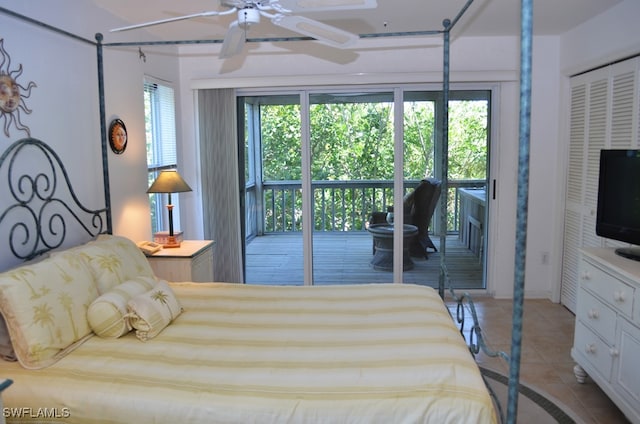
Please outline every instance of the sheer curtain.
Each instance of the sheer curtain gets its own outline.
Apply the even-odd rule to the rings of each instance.
[[[214,240],[214,281],[227,282],[243,282],[240,210],[236,99],[235,89],[208,89],[198,91],[198,106],[203,212],[205,238]]]

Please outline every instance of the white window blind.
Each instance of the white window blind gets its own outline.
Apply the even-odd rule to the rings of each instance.
[[[164,83],[150,79],[144,79],[144,96],[146,143],[149,186],[153,182],[161,170],[177,168],[176,144],[175,102],[173,88]],[[165,211],[168,197],[158,194],[149,194],[152,226],[153,234],[166,228],[165,217]],[[174,206],[179,204],[177,197],[173,201]],[[179,223],[179,215],[173,218]]]
[[[175,167],[177,162],[176,155],[175,105],[173,88],[153,81],[146,80],[144,84],[146,119],[147,159],[148,168],[150,172]]]

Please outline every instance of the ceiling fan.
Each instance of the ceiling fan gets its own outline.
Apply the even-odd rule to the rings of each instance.
[[[223,41],[220,58],[227,58],[239,53],[245,43],[247,30],[253,25],[259,23],[262,16],[270,19],[273,24],[313,38],[322,43],[333,47],[344,48],[351,46],[358,40],[359,36],[327,24],[291,13],[318,12],[377,8],[377,0],[220,0],[221,5],[229,7],[229,9],[220,11],[209,11],[111,29],[111,32],[124,31],[199,17],[219,16],[237,13],[237,19],[231,23]]]

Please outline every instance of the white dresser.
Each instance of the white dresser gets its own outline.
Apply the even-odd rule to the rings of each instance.
[[[579,282],[574,343],[571,355],[578,365],[574,369],[578,381],[583,382],[587,373],[633,423],[640,423],[640,262],[620,257],[608,248],[582,249],[579,264]]]

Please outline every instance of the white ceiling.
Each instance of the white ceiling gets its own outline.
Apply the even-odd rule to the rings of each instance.
[[[307,13],[306,17],[312,18],[357,34],[388,33],[433,30],[441,30],[443,18],[454,19],[465,4],[466,0],[379,0],[377,9],[335,12]],[[489,36],[518,35],[520,30],[520,0],[475,0],[452,31],[453,36]],[[94,4],[122,20],[121,26],[169,18],[213,10],[225,10],[218,0],[184,0],[180,2],[173,0],[92,0]],[[539,35],[559,35],[571,29],[621,2],[623,0],[534,0],[534,34]],[[232,15],[190,19],[119,33],[109,33],[109,28],[104,28],[105,40],[138,41],[148,37],[147,31],[159,39],[168,41],[185,40],[203,40],[222,39],[230,22],[236,18]],[[293,37],[297,34],[271,24],[268,19],[262,19],[260,24],[252,27],[247,35],[248,38]]]

